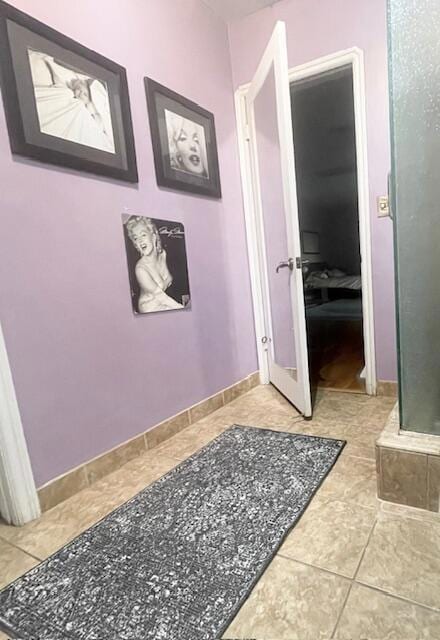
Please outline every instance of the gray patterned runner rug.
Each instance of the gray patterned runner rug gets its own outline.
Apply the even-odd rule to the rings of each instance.
[[[336,460],[344,445],[343,441],[234,425],[199,451],[46,560],[0,592],[0,628],[13,638],[28,640],[210,640],[221,637],[287,534],[297,521]]]

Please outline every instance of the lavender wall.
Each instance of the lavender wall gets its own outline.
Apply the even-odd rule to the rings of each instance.
[[[237,381],[257,368],[238,166],[231,71],[226,26],[198,0],[106,0],[102,2],[78,0],[74,2],[15,0],[14,5],[127,68],[140,178],[139,185],[134,187],[11,157],[2,106],[0,110],[0,157],[2,229],[0,239],[0,301],[1,317],[32,464],[38,485],[135,435],[163,419]],[[146,74],[215,112],[223,198],[222,202],[160,190],[156,186],[143,83]],[[186,227],[192,310],[134,317],[131,308],[121,217],[124,208],[150,216],[182,221]]]
[[[365,57],[369,167],[372,239],[377,371],[379,380],[396,380],[395,322],[392,224],[389,219],[378,219],[376,212],[376,196],[387,193],[387,174],[390,166],[387,67],[386,0],[355,1],[351,0],[284,0],[268,8],[260,11],[232,24],[229,31],[234,88],[249,81],[252,77],[259,59],[269,38],[276,20],[283,20],[287,23],[289,67],[292,67],[335,52],[355,46],[363,49]]]

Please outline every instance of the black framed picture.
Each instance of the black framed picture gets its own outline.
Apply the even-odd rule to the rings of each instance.
[[[122,218],[123,224],[133,311],[137,314],[145,314],[153,312],[179,310],[186,308],[190,305],[190,293],[184,227],[183,223],[143,216],[123,214]]]
[[[149,78],[145,78],[145,84],[157,182],[161,186],[216,198],[221,198],[221,191],[214,118],[213,114],[187,99]]]
[[[12,152],[45,162],[136,183],[138,178],[126,73],[124,68],[0,0],[0,80]]]

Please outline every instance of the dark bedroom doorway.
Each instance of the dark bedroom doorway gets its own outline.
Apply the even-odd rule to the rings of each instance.
[[[314,391],[322,387],[333,390],[365,393],[365,365],[363,323],[356,148],[352,65],[343,67],[291,83],[292,120],[293,124],[299,217],[311,386]]]

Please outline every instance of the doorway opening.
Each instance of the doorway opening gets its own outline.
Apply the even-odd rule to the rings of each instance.
[[[290,82],[298,207],[310,377],[312,390],[322,387],[335,390],[362,393],[366,393],[359,212],[355,109],[353,86],[353,68],[351,63]]]
[[[289,375],[289,367],[294,366],[297,378],[304,382],[300,396],[306,417],[312,415],[309,379],[309,355],[306,326],[305,295],[309,297],[309,282],[304,296],[304,283],[310,275],[311,268],[304,275],[301,269],[317,262],[309,257],[320,253],[320,236],[310,228],[300,228],[298,209],[302,193],[298,194],[296,168],[302,168],[298,157],[297,136],[293,134],[292,102],[291,87],[300,81],[316,78],[330,72],[348,71],[351,76],[352,108],[351,131],[354,123],[355,174],[357,189],[358,250],[360,255],[360,272],[347,274],[361,277],[361,287],[356,286],[337,299],[336,308],[345,306],[345,315],[349,315],[349,307],[353,306],[356,323],[354,331],[358,339],[362,339],[364,371],[359,371],[359,361],[356,365],[356,380],[365,380],[365,392],[370,395],[376,395],[376,375],[372,275],[370,217],[364,59],[362,50],[356,47],[328,55],[293,68],[288,68],[285,25],[278,22],[251,83],[240,86],[236,93],[236,102],[239,150],[250,269],[257,351],[261,383],[279,386],[273,372],[278,353],[274,344],[273,314],[277,312],[277,302],[287,296],[268,296],[268,283],[273,273],[290,274],[290,278],[285,278],[290,292],[294,322],[286,328],[292,328],[304,356],[293,365],[284,363],[285,373]],[[258,149],[262,123],[267,126],[268,118],[259,118],[255,108],[270,75],[272,60],[275,60],[275,90],[272,95],[276,105],[277,127],[272,128],[273,157],[281,161],[281,184],[283,193],[280,201],[286,215],[287,249],[277,252],[279,263],[268,264],[264,229],[261,221],[262,211],[273,218],[275,208],[266,206],[261,196],[261,188],[269,182],[270,194],[274,191],[273,181],[265,169],[260,170]],[[322,304],[308,304],[309,310],[334,301],[329,287],[319,286]],[[345,390],[359,392],[346,383],[339,386]],[[285,394],[295,406],[300,406],[289,395]],[[342,277],[339,272],[333,272],[333,278]],[[342,173],[343,163],[335,167]],[[359,297],[361,301],[361,318],[359,318]],[[336,131],[342,131],[342,125],[336,125]],[[329,279],[331,274],[326,273],[322,279]],[[330,383],[326,388],[337,388]]]

